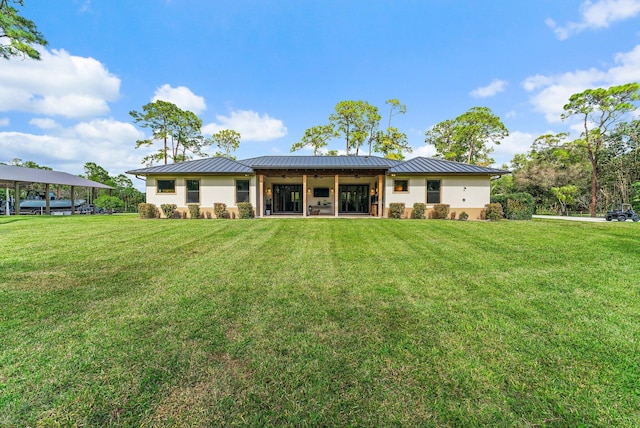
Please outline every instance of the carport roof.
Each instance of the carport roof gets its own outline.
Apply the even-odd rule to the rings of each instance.
[[[55,184],[82,187],[100,188],[107,189],[113,189],[110,186],[83,178],[64,172],[20,167],[8,165],[0,165],[0,185],[4,185],[4,187],[15,185],[16,182],[25,183],[32,183]]]

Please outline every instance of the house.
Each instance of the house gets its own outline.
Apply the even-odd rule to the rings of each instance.
[[[414,202],[426,203],[428,211],[436,204],[449,204],[452,212],[466,212],[471,219],[480,217],[481,212],[490,201],[490,179],[510,172],[504,170],[423,157],[400,161],[373,156],[264,156],[242,160],[233,160],[223,157],[216,157],[132,170],[128,174],[145,177],[147,202],[159,206],[163,204],[176,204],[180,211],[187,211],[187,204],[199,204],[201,212],[213,211],[214,203],[225,203],[231,215],[237,214],[237,202],[251,202],[257,217],[272,215],[312,216],[316,215],[331,216],[368,215],[387,218],[390,203],[405,203],[405,216],[410,216]]]

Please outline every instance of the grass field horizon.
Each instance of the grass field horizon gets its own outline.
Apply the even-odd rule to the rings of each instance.
[[[346,426],[640,426],[640,256],[637,223],[588,223],[539,220],[524,222],[469,222],[426,220],[348,219],[180,220],[142,220],[130,215],[55,217],[7,217],[0,220],[0,426]]]

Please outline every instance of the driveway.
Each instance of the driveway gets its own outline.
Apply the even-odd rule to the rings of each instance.
[[[566,220],[571,221],[597,222],[606,222],[605,218],[601,217],[586,217],[562,216],[540,215],[533,215],[533,218],[540,219]]]

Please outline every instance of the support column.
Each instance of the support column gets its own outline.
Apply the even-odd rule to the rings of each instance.
[[[71,215],[74,215],[75,213],[75,186],[71,186],[70,192],[71,210]]]
[[[6,216],[10,216],[9,201],[9,187],[6,187],[5,192],[6,197],[5,200],[5,214]]]
[[[302,197],[303,205],[303,217],[307,217],[307,176],[305,173],[303,176],[303,193]]]
[[[15,181],[15,186],[14,193],[15,191],[14,198],[14,214],[19,216],[20,212],[20,189],[19,182]]]
[[[50,215],[50,193],[49,195],[50,189],[50,184],[47,183],[45,186],[45,211],[46,215]]]
[[[335,175],[334,184],[334,216],[338,218],[339,206],[339,175],[337,174]]]
[[[384,209],[383,202],[383,176],[379,174],[378,179],[378,217],[383,219],[384,215],[383,210]]]
[[[258,204],[258,210],[259,214],[258,217],[262,218],[264,215],[264,175],[259,175],[259,183]]]

